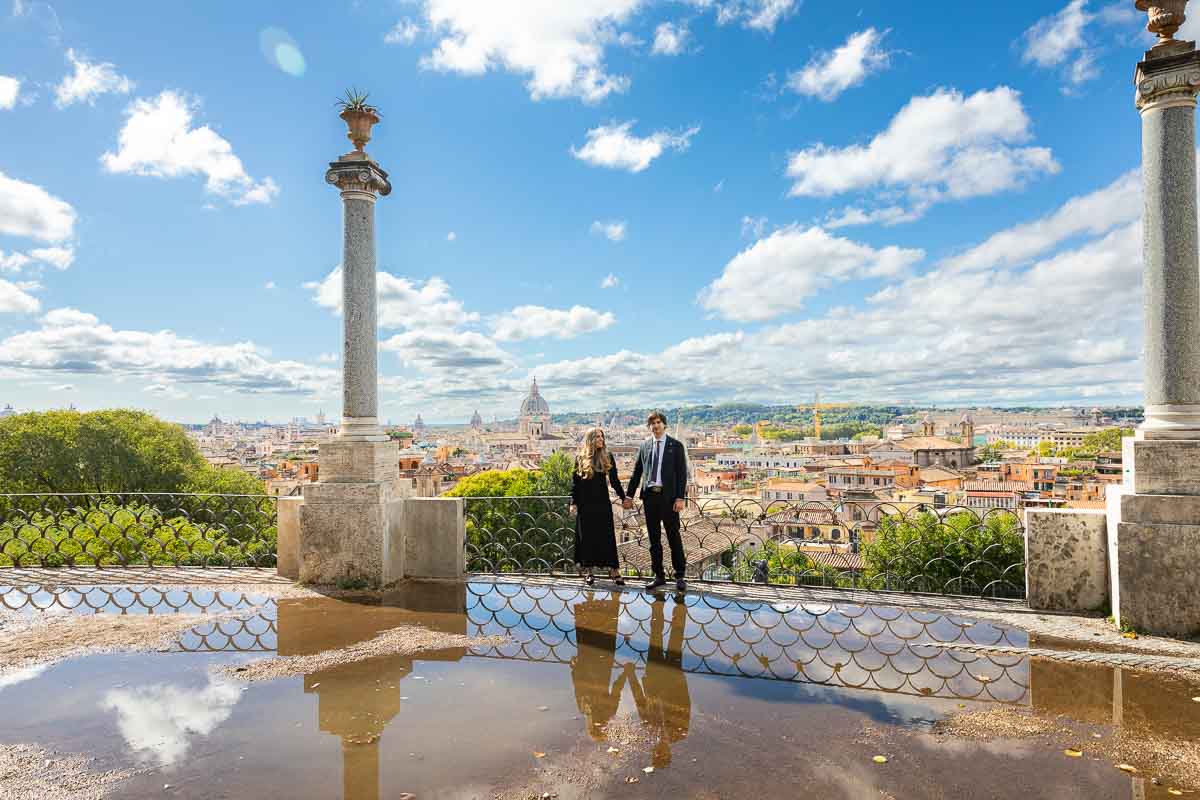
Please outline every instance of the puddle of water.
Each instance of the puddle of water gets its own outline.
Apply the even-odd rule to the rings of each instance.
[[[1046,743],[948,741],[929,736],[865,737],[864,726],[886,731],[923,730],[951,711],[1002,704],[1175,738],[1200,739],[1200,704],[1189,701],[1196,688],[1122,670],[925,648],[929,642],[1026,645],[1024,632],[955,615],[852,604],[769,605],[693,595],[682,598],[480,583],[464,586],[420,585],[358,602],[320,598],[272,600],[239,594],[130,587],[0,588],[0,600],[11,609],[71,609],[73,613],[211,613],[254,608],[241,618],[202,624],[185,634],[171,653],[91,656],[0,680],[0,742],[24,742],[97,756],[99,767],[136,764],[149,770],[120,787],[121,797],[257,798],[265,797],[373,799],[412,791],[420,798],[494,797],[551,791],[559,797],[718,797],[793,794],[832,798],[897,797],[1167,797],[1166,788],[1085,759],[1067,759]],[[272,655],[304,655],[361,642],[397,625],[415,623],[452,634],[509,636],[505,644],[370,659],[248,687],[212,675],[211,665]],[[891,760],[884,766],[870,760],[885,748]]]

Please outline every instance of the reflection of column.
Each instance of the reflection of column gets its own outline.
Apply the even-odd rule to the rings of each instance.
[[[375,739],[365,742],[356,742],[348,738],[342,738],[343,771],[343,800],[379,800],[380,775],[379,768],[379,740]]]
[[[401,712],[401,681],[413,672],[413,656],[384,656],[338,665],[304,676],[304,692],[318,695],[318,729],[340,737],[343,760],[343,800],[376,800],[380,799],[379,746],[386,727]],[[422,606],[410,610],[404,600],[410,595],[403,591],[393,592],[385,598],[402,605],[365,605],[326,598],[278,600],[277,651],[280,656],[306,655],[342,648],[371,639],[383,632],[401,625],[420,625],[443,632],[466,634],[465,584],[457,584],[451,588],[423,593],[415,588],[410,596],[421,599]],[[421,661],[459,661],[467,651],[463,647],[421,653]]]

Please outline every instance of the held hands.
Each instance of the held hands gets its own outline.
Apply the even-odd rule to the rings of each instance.
[[[634,506],[633,498],[627,497],[622,501],[622,507],[626,510],[633,510]]]
[[[682,499],[675,499],[673,506],[673,511],[676,513],[681,513],[684,509],[685,505],[685,501]]]
[[[577,509],[575,505],[576,504],[571,503],[569,507],[569,513],[570,515],[574,515],[577,513]]]

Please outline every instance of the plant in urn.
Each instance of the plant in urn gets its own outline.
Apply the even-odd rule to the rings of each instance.
[[[352,88],[347,90],[344,96],[336,101],[336,105],[342,109],[339,115],[342,120],[346,122],[349,130],[347,137],[353,142],[356,152],[363,153],[365,144],[370,141],[372,126],[380,121],[381,115],[377,108],[367,103],[368,93]]]
[[[1186,20],[1186,8],[1188,0],[1135,0],[1136,8],[1148,14],[1147,30],[1157,36],[1158,40],[1152,49],[1174,49],[1176,42],[1173,37]]]

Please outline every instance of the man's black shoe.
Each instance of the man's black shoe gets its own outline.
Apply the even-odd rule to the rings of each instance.
[[[653,591],[666,585],[665,577],[657,576],[646,584],[646,591]]]
[[[687,586],[687,582],[682,578],[676,579],[676,588],[678,592],[686,592]]]

